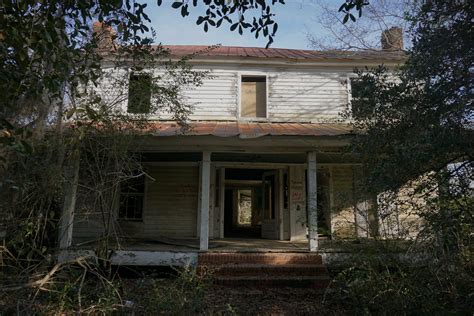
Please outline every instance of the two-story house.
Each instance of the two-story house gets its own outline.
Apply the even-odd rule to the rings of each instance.
[[[133,264],[179,263],[184,258],[194,258],[198,252],[226,249],[241,250],[318,251],[318,238],[369,237],[377,230],[377,215],[370,212],[370,201],[359,196],[360,165],[355,157],[346,152],[351,136],[351,129],[339,114],[350,106],[351,84],[355,68],[373,67],[382,64],[390,68],[403,63],[404,55],[400,50],[389,49],[354,52],[299,50],[271,48],[219,47],[196,56],[190,62],[195,69],[209,71],[213,75],[204,81],[202,86],[184,91],[184,95],[194,108],[190,116],[189,129],[182,131],[178,125],[162,116],[148,128],[146,141],[136,150],[144,156],[144,163],[150,176],[134,179],[134,192],[122,189],[120,205],[113,216],[120,234],[133,239],[135,243],[124,243],[112,258],[120,263]],[[92,249],[91,242],[100,236],[103,228],[97,215],[83,213],[77,206],[69,215],[70,224],[62,227],[61,245],[65,249]],[[166,46],[176,58],[204,49],[198,46]],[[124,110],[135,111],[135,104],[126,100],[121,104]],[[136,94],[131,83],[127,89],[129,95]],[[137,78],[130,72],[130,83]]]

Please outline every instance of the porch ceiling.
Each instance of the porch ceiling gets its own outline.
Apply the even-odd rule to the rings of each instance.
[[[231,122],[208,121],[204,122],[191,122],[186,129],[173,122],[155,122],[148,125],[144,132],[154,136],[205,136],[228,137],[237,137],[243,139],[248,139],[257,138],[265,136],[339,136],[351,134],[351,128],[346,124],[314,123],[268,123],[246,122]]]

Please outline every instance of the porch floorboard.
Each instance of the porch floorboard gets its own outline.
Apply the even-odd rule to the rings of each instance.
[[[234,238],[233,238],[226,238],[222,239],[210,240],[211,247],[209,248],[209,252],[308,252],[308,241],[286,241],[263,239]]]

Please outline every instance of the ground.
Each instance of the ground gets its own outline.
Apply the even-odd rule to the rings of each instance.
[[[322,304],[323,294],[320,290],[301,288],[264,288],[224,287],[214,286],[209,291],[205,297],[205,313],[216,313],[230,311],[240,315],[341,315],[338,311]]]
[[[339,315],[343,314],[336,308],[323,304],[324,291],[310,288],[296,288],[282,287],[278,288],[266,287],[236,287],[213,285],[208,285],[202,293],[202,298],[194,311],[191,302],[198,294],[194,292],[182,293],[191,288],[191,284],[180,284],[187,289],[175,291],[178,286],[174,279],[153,279],[146,278],[142,279],[124,280],[124,300],[129,302],[135,307],[131,308],[139,314],[147,314],[153,311],[154,306],[160,310],[156,313],[166,314],[170,313],[175,314],[224,315]],[[142,298],[149,297],[155,295],[155,300],[147,301]]]

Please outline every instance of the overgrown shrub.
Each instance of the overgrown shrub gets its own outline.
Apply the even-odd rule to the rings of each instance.
[[[474,308],[472,301],[474,294],[473,289],[472,274],[461,266],[453,266],[443,269],[439,265],[409,266],[396,260],[384,261],[380,260],[361,260],[351,267],[340,272],[333,280],[325,296],[325,304],[336,304],[343,307],[352,314],[371,315],[412,315],[469,314]]]
[[[177,270],[177,276],[173,279],[158,279],[154,280],[150,294],[145,303],[145,310],[147,314],[158,314],[158,313],[183,315],[184,314],[194,314],[200,312],[202,307],[204,297],[213,280],[210,273],[206,271],[205,272],[199,271],[191,267],[187,267],[182,269]]]
[[[111,275],[101,267],[93,262],[78,259],[75,263],[70,262],[55,265],[45,277],[39,280],[31,282],[23,287],[14,287],[0,290],[0,314],[15,314],[22,315],[43,314],[48,315],[71,314],[107,314],[123,308],[121,291],[122,281],[115,275]]]

